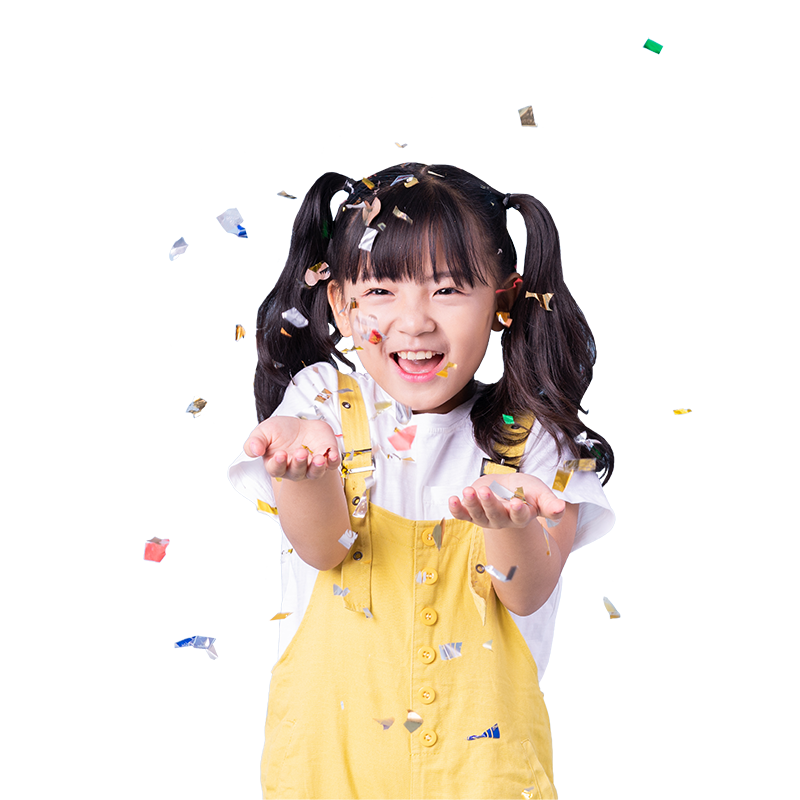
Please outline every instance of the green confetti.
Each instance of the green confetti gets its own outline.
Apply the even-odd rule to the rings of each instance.
[[[505,414],[502,415],[502,416],[504,423],[510,425],[514,424],[514,420],[513,416]]]
[[[648,38],[644,45],[644,49],[645,48],[657,54],[661,52],[663,46]]]

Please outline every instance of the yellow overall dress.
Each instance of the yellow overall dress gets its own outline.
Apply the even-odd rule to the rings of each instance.
[[[341,566],[319,573],[308,606],[298,630],[272,672],[261,775],[264,798],[555,798],[549,721],[531,651],[505,607],[497,599],[485,566],[484,531],[475,525],[457,520],[410,521],[369,503],[366,517],[351,517],[351,527],[358,535]],[[346,496],[352,513],[365,493],[364,482],[374,468],[366,409],[354,379],[341,374],[340,386],[354,391],[334,396],[340,401],[345,451],[357,451],[343,472]],[[514,471],[489,462],[485,472]],[[525,441],[505,455],[519,455]]]

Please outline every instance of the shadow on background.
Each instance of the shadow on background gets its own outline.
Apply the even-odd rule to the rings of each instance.
[[[162,796],[169,790],[199,791],[211,797],[260,798],[259,768],[240,750],[232,733],[181,671],[144,603],[144,572],[141,595],[133,597],[130,580],[119,578],[137,571],[146,540],[157,534],[153,524],[114,481],[121,454],[108,451],[35,365],[27,360],[20,284],[14,280],[13,262],[19,247],[15,237],[13,209],[0,185],[0,257],[5,285],[3,314],[6,348],[6,400],[29,421],[21,436],[14,431],[5,439],[12,444],[6,454],[13,466],[12,501],[23,523],[12,525],[21,543],[17,564],[25,564],[27,553],[43,562],[42,554],[52,553],[57,569],[55,578],[33,570],[23,595],[47,609],[43,618],[21,629],[26,639],[37,638],[30,655],[45,647],[47,670],[29,689],[30,708],[20,726],[46,755],[45,780],[64,787],[71,774],[84,785],[109,780],[114,785]],[[131,609],[138,609],[137,625],[130,625]],[[119,586],[126,586],[127,600],[115,593]],[[186,631],[187,636],[204,632]]]

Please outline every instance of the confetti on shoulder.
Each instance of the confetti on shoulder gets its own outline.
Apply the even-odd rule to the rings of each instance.
[[[296,196],[289,194],[283,190],[277,193],[278,196],[290,199],[297,199]]]
[[[610,619],[620,618],[620,614],[617,610],[613,604],[607,597],[603,597],[603,601],[606,609],[610,615]]]
[[[207,401],[201,398],[197,398],[192,402],[186,410],[186,413],[191,413],[194,417],[202,411],[207,405]]]
[[[457,368],[457,364],[452,362],[448,362],[445,368],[436,373],[437,376],[445,378],[449,377],[448,374],[448,370]]]

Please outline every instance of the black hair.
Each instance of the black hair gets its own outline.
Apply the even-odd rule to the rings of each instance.
[[[518,417],[530,412],[555,439],[560,460],[565,447],[573,457],[590,457],[574,440],[582,431],[597,442],[590,451],[606,484],[613,470],[614,454],[608,442],[579,419],[580,404],[591,381],[597,348],[585,317],[563,281],[558,233],[548,210],[535,198],[526,194],[502,194],[469,173],[451,166],[403,163],[356,182],[339,173],[326,173],[315,182],[303,201],[294,224],[289,255],[277,283],[259,308],[257,337],[258,359],[254,387],[259,422],[270,416],[280,403],[293,373],[317,362],[354,364],[334,347],[342,337],[335,325],[323,282],[310,289],[303,280],[309,267],[325,261],[330,269],[330,280],[340,285],[366,278],[424,280],[426,267],[445,264],[456,284],[502,284],[517,268],[517,255],[506,225],[506,213],[513,208],[521,213],[527,232],[522,284],[509,313],[513,323],[501,333],[504,375],[477,398],[471,412],[475,441],[492,460],[500,460],[499,447],[511,445],[522,434],[504,421],[503,414]],[[365,203],[372,207],[377,198],[381,207],[368,226],[378,231],[370,252],[358,247],[365,230],[361,208],[347,208]],[[310,321],[306,328],[287,326],[280,314],[293,306]],[[349,192],[333,220],[329,206],[334,195],[341,190]],[[531,294],[553,293],[548,309]],[[411,218],[413,225],[397,216],[396,209]],[[290,328],[291,338],[281,333],[281,328]]]

